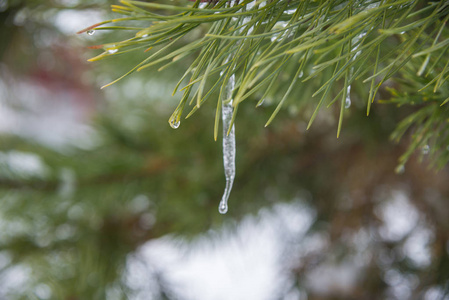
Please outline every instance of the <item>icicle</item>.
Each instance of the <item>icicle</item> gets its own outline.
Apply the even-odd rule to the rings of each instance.
[[[229,127],[231,123],[233,113],[232,98],[232,92],[234,88],[235,82],[235,77],[233,74],[229,79],[227,86],[227,92],[226,99],[223,100],[222,107],[223,136],[223,159],[226,182],[225,190],[219,205],[219,212],[224,215],[228,209],[228,200],[232,187],[235,176],[235,157],[236,153],[235,134],[235,127],[233,124],[228,136]]]
[[[366,29],[357,36],[353,38],[351,42],[355,46],[351,49],[351,53],[352,52],[356,51],[352,60],[353,62],[361,53],[360,49],[358,52],[357,50],[360,46],[359,42],[367,33]],[[347,87],[347,90],[345,102],[345,107],[346,109],[350,108],[351,104],[352,104],[350,94],[351,86],[350,83]],[[351,67],[350,71],[349,72],[349,77],[350,79],[353,75],[354,67]]]

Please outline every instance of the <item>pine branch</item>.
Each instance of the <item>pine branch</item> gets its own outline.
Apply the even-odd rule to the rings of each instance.
[[[418,62],[420,66],[416,76],[427,81],[427,86],[415,86],[414,91],[432,86],[434,94],[442,93],[449,77],[449,64],[445,56],[449,47],[449,33],[446,25],[449,17],[449,3],[445,1],[407,1],[403,0],[361,1],[310,1],[288,0],[257,1],[249,0],[240,2],[223,0],[205,3],[198,1],[179,6],[147,2],[122,0],[120,5],[113,5],[112,10],[124,16],[91,26],[79,32],[102,30],[116,30],[130,33],[127,39],[94,47],[102,48],[104,52],[89,60],[94,61],[141,50],[149,55],[123,76],[104,86],[108,86],[135,72],[157,67],[161,71],[179,61],[194,58],[174,89],[185,93],[169,121],[172,127],[177,127],[187,105],[192,107],[186,118],[190,117],[213,95],[218,92],[217,116],[224,96],[223,91],[230,76],[235,75],[236,80],[233,104],[235,108],[255,95],[263,95],[258,104],[277,86],[285,84],[287,88],[278,95],[279,102],[266,124],[268,126],[285,103],[291,91],[309,84],[317,87],[313,96],[320,96],[319,100],[305,99],[308,104],[317,106],[309,121],[309,128],[323,105],[330,106],[340,100],[340,116],[337,133],[340,133],[345,112],[345,101],[350,100],[350,86],[357,81],[368,85],[366,99],[368,115],[379,90],[386,82],[401,75],[403,69]],[[395,139],[403,135],[405,124],[400,124]],[[425,138],[411,146],[413,150],[429,138]],[[124,24],[120,26],[105,26],[116,23]],[[215,132],[219,129],[216,121]]]

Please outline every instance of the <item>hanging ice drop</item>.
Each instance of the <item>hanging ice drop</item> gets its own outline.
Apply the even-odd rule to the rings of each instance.
[[[93,30],[88,30],[87,33],[88,35],[92,35],[96,32]]]
[[[350,108],[351,104],[351,100],[350,95],[351,85],[348,85],[347,88],[347,90],[345,102],[345,107],[346,109]]]
[[[222,199],[222,201],[220,201],[219,208],[219,213],[222,214],[226,214],[228,210],[228,205],[226,201],[225,203]]]
[[[231,124],[233,112],[232,97],[232,92],[234,88],[235,82],[235,77],[233,74],[229,79],[227,86],[227,92],[226,99],[223,100],[222,105],[222,112],[223,134],[223,161],[226,181],[226,185],[225,190],[219,205],[219,212],[224,215],[228,209],[228,201],[229,197],[232,187],[235,176],[235,157],[236,153],[235,136],[235,127],[233,124],[231,130],[229,130]]]

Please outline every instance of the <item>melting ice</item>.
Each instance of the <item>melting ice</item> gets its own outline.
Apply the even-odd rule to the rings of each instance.
[[[224,215],[228,209],[228,200],[232,187],[235,176],[235,157],[236,153],[235,134],[235,128],[234,124],[229,132],[233,113],[232,98],[232,92],[234,88],[235,82],[235,77],[233,74],[229,79],[227,86],[227,92],[226,99],[223,99],[222,106],[223,137],[223,159],[226,182],[225,190],[219,205],[219,212]]]

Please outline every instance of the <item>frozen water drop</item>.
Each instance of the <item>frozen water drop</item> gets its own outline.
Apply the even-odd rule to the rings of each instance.
[[[403,174],[405,171],[405,167],[402,163],[401,165],[399,165],[395,168],[395,172],[398,174]]]
[[[304,74],[304,73],[305,72],[301,71],[298,76],[298,78],[302,78]]]
[[[348,85],[347,90],[347,92],[345,102],[345,107],[346,109],[350,108],[351,104],[351,100],[350,95],[351,85]]]
[[[346,109],[350,108],[351,104],[351,100],[350,97],[347,97],[345,101],[345,107]]]
[[[180,121],[175,121],[177,122],[169,122],[170,126],[174,129],[177,129],[180,125]]]
[[[94,35],[95,31],[93,30],[88,30],[87,33],[89,35]]]
[[[262,105],[263,105],[263,104],[265,100],[264,98],[260,100],[256,105],[256,107],[258,107]]]
[[[430,146],[428,145],[424,145],[422,148],[422,154],[425,155],[429,154],[430,150]]]
[[[228,207],[227,202],[225,202],[222,200],[219,205],[219,213],[222,214],[226,214],[228,210]]]
[[[113,54],[117,52],[119,50],[117,49],[110,49],[106,51],[110,54]]]

